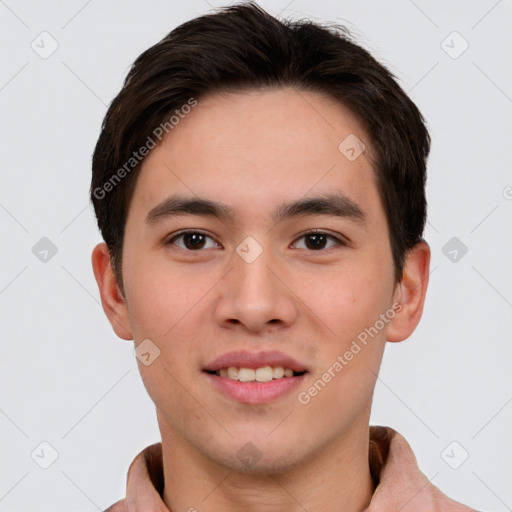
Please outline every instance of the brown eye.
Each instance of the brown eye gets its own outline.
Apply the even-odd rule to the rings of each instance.
[[[301,248],[305,248],[312,251],[321,251],[325,249],[327,244],[328,244],[329,240],[333,241],[332,245],[326,249],[337,246],[342,246],[346,245],[343,241],[332,235],[322,232],[313,231],[302,235],[299,239],[305,239],[305,244],[304,242],[305,247],[299,247]]]
[[[191,251],[198,250],[205,248],[207,244],[208,239],[214,243],[209,247],[216,247],[217,245],[215,241],[209,236],[203,233],[196,231],[186,231],[178,234],[166,241],[166,245],[174,244],[183,249]],[[176,241],[182,239],[182,244],[175,243]]]

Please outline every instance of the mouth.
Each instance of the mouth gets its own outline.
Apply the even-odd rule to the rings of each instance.
[[[255,382],[264,383],[274,380],[299,376],[304,375],[307,371],[295,371],[290,368],[286,368],[282,366],[263,366],[256,368],[252,368],[229,366],[214,371],[212,370],[203,370],[207,373],[236,381],[245,382]]]
[[[218,358],[202,370],[215,389],[235,400],[248,404],[263,404],[274,400],[286,394],[300,383],[309,372],[305,366],[283,353],[274,351],[255,352],[230,352]]]

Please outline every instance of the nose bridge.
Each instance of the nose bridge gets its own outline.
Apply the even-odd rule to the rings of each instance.
[[[253,237],[247,237],[237,248],[234,257],[234,266],[235,278],[237,283],[236,290],[237,299],[241,305],[245,307],[263,310],[270,309],[271,302],[275,299],[274,291],[276,283],[274,273],[269,270],[275,265],[271,249],[260,245]]]
[[[234,258],[234,269],[238,283],[240,284],[239,292],[239,296],[247,295],[247,298],[258,295],[262,292],[268,298],[274,283],[269,282],[275,279],[274,273],[269,270],[275,265],[270,249],[265,249],[261,248],[261,251],[254,247],[249,246],[247,251],[247,245],[241,244],[237,250],[237,254]]]
[[[277,276],[279,263],[275,258],[272,250],[261,245],[253,237],[247,237],[236,249],[236,253],[233,254],[232,269],[229,273],[217,308],[218,320],[224,322],[244,324],[248,329],[256,331],[271,323],[278,321],[282,323],[292,323],[295,313],[295,306],[293,302],[293,295]]]

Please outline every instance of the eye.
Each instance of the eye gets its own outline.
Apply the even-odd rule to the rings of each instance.
[[[314,251],[318,251],[326,249],[325,244],[330,240],[333,242],[330,248],[334,246],[347,246],[347,243],[343,240],[332,235],[321,231],[314,230],[300,236],[298,240],[305,239],[305,247],[298,247],[309,249]]]
[[[170,238],[165,241],[165,245],[173,244],[183,249],[192,251],[201,249],[205,248],[209,248],[218,246],[218,244],[209,236],[199,231],[187,230],[189,231],[183,231],[174,235]],[[207,247],[206,240],[209,239],[214,243]],[[178,244],[174,242],[182,238],[183,245]]]
[[[186,230],[173,235],[165,241],[165,245],[175,245],[185,250],[191,251],[219,247],[219,244],[208,235],[200,231],[190,230]],[[317,230],[313,230],[300,236],[297,240],[305,239],[305,243],[303,247],[297,247],[303,249],[308,249],[316,252],[339,246],[347,246],[348,244],[342,239],[328,233]],[[180,244],[175,242],[181,240]],[[210,240],[210,244],[208,247],[208,240]],[[331,245],[326,247],[330,241]],[[294,245],[299,244],[296,241]]]

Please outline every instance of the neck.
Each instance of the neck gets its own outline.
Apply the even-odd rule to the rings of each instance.
[[[231,512],[242,510],[249,512],[289,512],[293,510],[315,512],[360,512],[366,509],[371,499],[374,489],[368,461],[368,424],[354,429],[335,442],[323,447],[321,451],[285,472],[260,474],[242,473],[217,464],[186,443],[178,434],[161,429],[165,488],[163,498],[166,505],[171,511]]]

